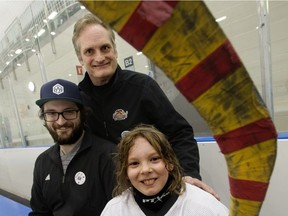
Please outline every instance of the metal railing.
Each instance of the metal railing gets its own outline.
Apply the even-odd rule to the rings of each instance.
[[[27,61],[30,55],[31,55],[35,52],[39,51],[40,47],[48,42],[51,42],[52,50],[54,45],[53,40],[57,30],[66,21],[78,11],[80,10],[81,4],[75,0],[62,0],[60,1],[47,0],[33,1],[26,9],[20,17],[16,17],[7,29],[4,36],[0,42],[0,81],[8,74],[14,70],[12,69],[26,62],[29,72],[29,65]],[[55,13],[55,17],[49,17]]]

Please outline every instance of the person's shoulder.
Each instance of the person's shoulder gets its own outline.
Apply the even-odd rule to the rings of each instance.
[[[186,188],[186,190],[182,195],[183,202],[188,204],[189,207],[191,205],[190,204],[200,211],[206,212],[218,212],[220,216],[221,215],[225,216],[229,214],[229,211],[227,207],[213,196],[209,193],[198,187],[197,186],[186,183],[185,182]]]
[[[191,194],[191,193],[195,195],[196,196],[201,196],[209,198],[209,199],[214,197],[217,200],[214,196],[200,188],[194,185],[193,185],[186,183],[185,182],[186,188],[186,194]]]
[[[206,201],[208,202],[206,203],[211,202],[220,203],[214,196],[200,188],[194,185],[193,185],[186,183],[185,182],[186,187],[186,191],[182,194],[184,199],[190,200],[194,202],[195,203]]]
[[[107,204],[109,206],[121,205],[125,203],[125,199],[126,201],[128,197],[129,196],[127,192],[126,194],[126,191],[121,194],[111,199]]]
[[[59,147],[55,144],[51,146],[39,154],[36,159],[36,163],[40,163],[40,162],[48,160],[46,159],[51,157],[48,155],[55,154],[53,153],[57,151],[57,147]]]
[[[105,215],[105,213],[110,212],[115,212],[115,213],[119,212],[119,211],[123,213],[124,212],[119,210],[122,209],[126,210],[130,207],[127,205],[131,204],[131,200],[130,200],[132,197],[131,191],[128,189],[121,194],[113,198],[106,204],[105,208],[102,213],[103,214]]]
[[[88,136],[92,136],[91,137],[95,142],[102,143],[113,146],[115,145],[114,143],[95,134],[91,132],[88,131],[87,134]]]
[[[111,203],[111,205],[121,203],[130,203],[131,199],[135,199],[133,197],[132,191],[129,189],[127,189],[120,194],[116,196],[107,203]]]
[[[84,141],[89,142],[92,148],[93,149],[97,151],[114,152],[115,150],[116,144],[97,135],[88,130],[86,130],[85,134]]]
[[[118,84],[128,86],[131,90],[134,86],[135,90],[136,93],[138,88],[139,92],[146,91],[148,88],[149,90],[154,89],[155,91],[155,86],[158,86],[157,82],[151,77],[148,75],[144,73],[132,71],[124,70],[121,75]]]
[[[126,70],[122,70],[121,73],[120,78],[121,76],[121,80],[126,81],[141,82],[145,81],[149,81],[153,80],[152,77],[151,77],[148,75],[147,74],[135,71]]]

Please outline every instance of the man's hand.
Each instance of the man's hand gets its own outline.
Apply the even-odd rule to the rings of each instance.
[[[184,179],[183,180],[187,183],[194,185],[200,188],[213,195],[216,199],[220,201],[220,196],[209,186],[203,182],[198,179],[190,177],[191,176],[186,176],[182,178]]]

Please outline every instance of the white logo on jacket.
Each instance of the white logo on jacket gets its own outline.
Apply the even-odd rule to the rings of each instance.
[[[50,179],[50,174],[48,174],[45,179],[45,181],[51,180]]]
[[[81,185],[85,183],[86,179],[86,177],[84,173],[80,171],[75,174],[75,179],[74,177],[76,184]]]

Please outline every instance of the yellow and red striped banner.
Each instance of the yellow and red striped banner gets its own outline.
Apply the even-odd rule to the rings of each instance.
[[[233,47],[206,6],[204,2],[200,1],[88,1],[79,1],[89,10],[105,22],[109,23],[114,30],[137,50],[141,51],[155,63],[172,80],[183,95],[190,101],[207,123],[225,157],[228,168],[231,195],[230,210],[230,216],[258,216],[265,197],[276,158],[277,132],[269,114],[248,73]]]

